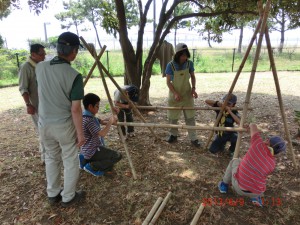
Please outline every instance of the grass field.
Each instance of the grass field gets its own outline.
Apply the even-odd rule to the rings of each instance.
[[[233,49],[206,48],[204,49],[195,49],[195,51],[191,51],[191,60],[194,60],[195,68],[196,73],[208,73],[231,72],[236,72],[240,66],[245,53],[240,54],[235,53],[233,61]],[[15,52],[0,52],[0,87],[15,85],[18,83],[18,69],[15,56]],[[281,54],[275,52],[274,55],[277,71],[300,71],[300,51],[296,48],[288,48]],[[103,64],[109,71],[112,76],[124,76],[124,68],[123,57],[121,51],[107,51],[102,56],[101,61]],[[85,51],[81,51],[74,62],[72,62],[73,67],[79,71],[84,77],[88,74],[94,62],[90,54]],[[261,72],[266,71],[270,71],[270,63],[266,49],[262,48],[261,54],[258,65],[257,70]],[[244,72],[248,72],[252,70],[252,66],[255,53],[255,48],[253,48],[250,55],[248,57],[243,70]],[[161,72],[159,61],[157,59],[152,69],[152,74],[160,74]],[[20,64],[26,60],[26,52],[23,51],[19,56]],[[52,58],[56,53],[52,51],[47,51],[48,55],[48,59]],[[98,69],[95,69],[93,75],[96,78],[99,74]],[[143,58],[145,59],[148,53],[145,49]]]

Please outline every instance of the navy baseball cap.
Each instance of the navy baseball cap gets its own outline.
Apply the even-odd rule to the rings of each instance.
[[[270,147],[272,147],[274,151],[274,153],[275,155],[281,152],[285,152],[286,150],[286,142],[281,137],[277,136],[270,136],[269,139],[270,143]]]
[[[230,94],[228,101],[228,103],[235,104],[237,103],[237,96],[233,94]],[[223,96],[222,100],[225,101],[226,97],[227,99],[227,94]]]
[[[139,92],[138,88],[134,85],[130,84],[132,85],[125,85],[124,88],[128,94],[129,97],[131,101],[136,102],[138,102],[139,96]]]
[[[79,46],[83,47],[82,46],[80,43],[80,41],[78,35],[75,34],[71,32],[65,32],[61,34],[58,38],[57,43],[62,45],[73,46]]]

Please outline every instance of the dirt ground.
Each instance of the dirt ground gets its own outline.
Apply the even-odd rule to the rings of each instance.
[[[0,89],[0,111],[1,115],[0,136],[1,147],[0,154],[0,224],[106,224],[121,225],[130,224],[141,225],[158,198],[164,198],[170,191],[172,194],[156,223],[162,225],[183,225],[190,224],[201,202],[207,203],[197,224],[287,224],[300,224],[300,171],[293,166],[291,153],[279,160],[275,172],[268,178],[267,189],[264,196],[265,204],[263,208],[254,207],[248,199],[238,196],[231,189],[227,195],[219,193],[217,186],[230,160],[227,150],[216,157],[209,154],[203,147],[198,149],[191,146],[185,130],[180,130],[179,142],[169,145],[165,140],[168,134],[168,129],[155,129],[155,134],[162,139],[156,142],[147,128],[136,128],[136,137],[128,139],[127,144],[138,177],[135,181],[130,174],[130,169],[123,145],[120,141],[115,126],[106,138],[109,147],[120,151],[125,156],[115,167],[116,174],[112,177],[95,177],[81,170],[78,188],[87,191],[87,199],[79,206],[65,209],[59,206],[52,207],[47,203],[45,169],[39,159],[37,135],[33,127],[31,119],[26,113],[17,87]],[[248,115],[247,121],[256,121],[264,136],[268,134],[285,134],[273,80],[270,73],[260,73],[256,77],[250,104],[253,109]],[[294,137],[299,127],[294,118],[294,111],[300,102],[300,73],[287,72],[280,74],[280,82],[288,127],[293,141],[293,149],[299,165],[300,148],[299,141]],[[200,95],[195,105],[204,106],[203,99],[218,99],[228,91],[234,74],[199,74],[197,78],[197,89]],[[152,79],[150,94],[152,105],[166,105],[167,90],[163,79],[157,76]],[[245,100],[249,74],[242,74],[235,91],[238,97],[238,106],[242,107]],[[166,110],[142,112],[147,122],[166,124]],[[212,125],[215,117],[214,111],[197,111],[197,125]],[[240,156],[244,155],[248,146],[249,134],[243,132],[241,145]],[[99,88],[99,79],[91,79],[87,88],[88,92],[97,92]],[[198,135],[204,146],[211,131],[199,131]],[[99,92],[104,107],[106,101],[103,92]]]

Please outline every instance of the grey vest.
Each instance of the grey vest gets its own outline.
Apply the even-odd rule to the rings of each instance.
[[[72,102],[70,98],[70,95],[74,81],[76,77],[79,73],[74,69],[67,63],[65,63],[50,65],[50,61],[40,62],[36,67],[36,73],[38,86],[39,104],[39,121],[40,125],[64,123],[72,118],[71,110],[71,106]]]

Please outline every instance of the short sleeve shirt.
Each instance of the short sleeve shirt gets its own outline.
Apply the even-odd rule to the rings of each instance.
[[[84,136],[86,140],[85,144],[81,147],[81,152],[84,156],[86,159],[90,159],[101,145],[101,144],[98,133],[100,132],[101,128],[96,122],[95,119],[97,119],[97,118],[89,116],[83,116],[83,125]]]
[[[190,60],[189,60],[184,63],[185,64],[180,65],[178,64],[174,61],[169,62],[167,65],[165,72],[166,75],[170,75],[171,76],[171,80],[173,80],[174,76],[174,72],[171,64],[173,63],[174,67],[175,67],[175,71],[177,71],[185,69],[187,66],[188,61],[189,63],[189,71],[190,73],[195,71],[194,67],[194,63]]]

